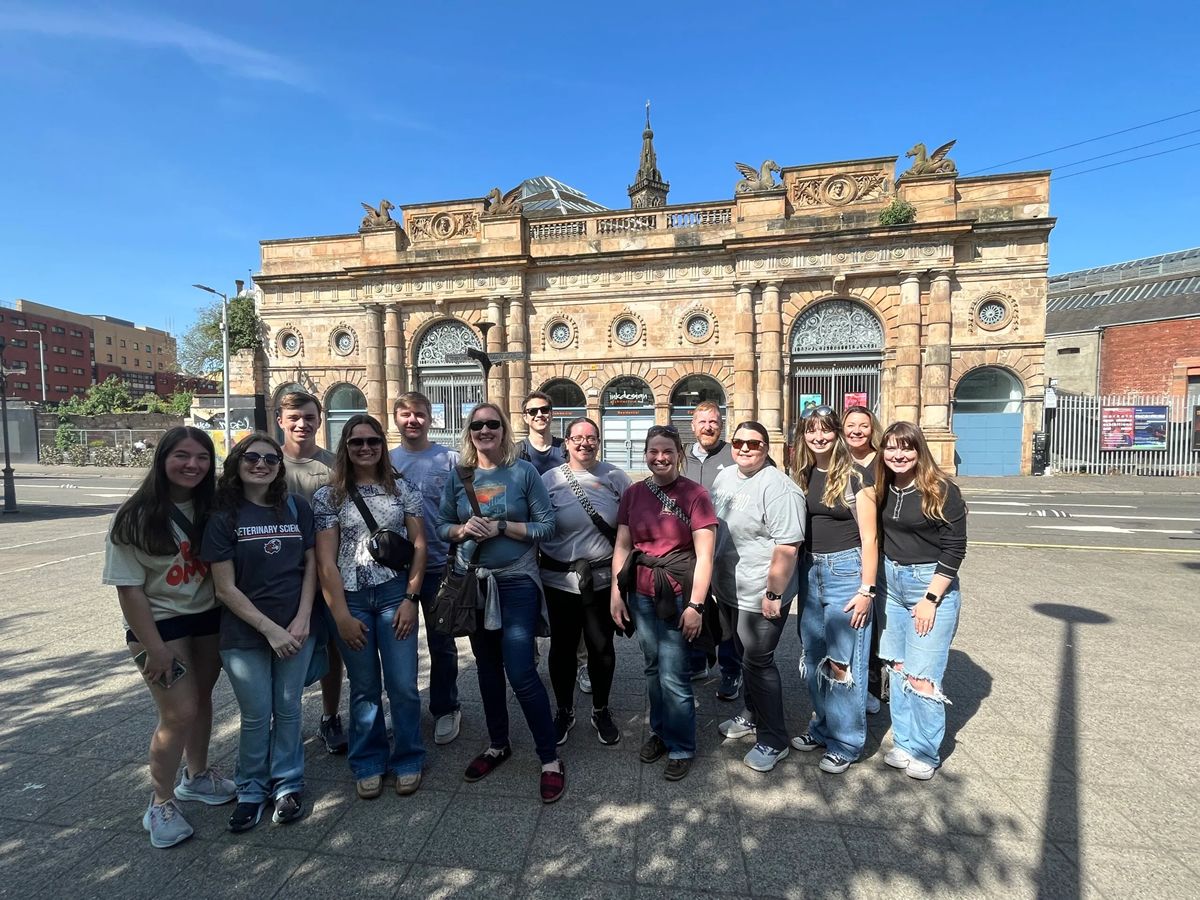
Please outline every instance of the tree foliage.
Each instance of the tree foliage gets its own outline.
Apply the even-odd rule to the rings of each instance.
[[[896,198],[879,213],[879,223],[886,226],[913,223],[916,218],[916,209],[914,205],[904,199]]]
[[[83,396],[75,395],[59,404],[57,412],[62,416],[75,415],[92,416],[116,413],[144,412],[163,413],[185,416],[189,413],[192,399],[191,392],[177,392],[165,400],[152,393],[148,393],[136,399],[130,394],[127,384],[116,375],[110,375],[105,382],[91,386]]]
[[[180,369],[191,374],[206,374],[222,370],[223,364],[221,330],[221,299],[216,298],[198,308],[196,321],[180,338],[177,350]],[[229,348],[231,355],[243,349],[260,349],[262,345],[262,326],[254,307],[254,295],[245,293],[229,299]]]

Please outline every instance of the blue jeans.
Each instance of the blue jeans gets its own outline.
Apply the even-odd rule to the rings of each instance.
[[[421,732],[421,703],[417,684],[418,652],[416,629],[404,641],[396,638],[393,623],[407,588],[407,574],[403,573],[384,584],[356,591],[344,592],[350,615],[367,625],[366,644],[361,650],[351,650],[334,630],[350,683],[348,762],[357,780],[384,774],[409,775],[421,773],[425,755]],[[382,701],[385,686],[390,706],[393,732],[393,744],[389,751]]]
[[[656,615],[654,599],[647,594],[635,593],[631,610],[639,642],[643,651],[650,707],[650,723],[652,732],[664,741],[670,759],[686,759],[694,757],[696,748],[696,716],[689,662],[690,647],[679,627],[679,616],[684,608],[681,594],[675,597],[678,614],[669,621],[662,620]]]
[[[801,673],[807,685],[814,711],[808,730],[812,737],[825,745],[828,751],[851,761],[859,759],[866,739],[866,702],[871,625],[869,620],[864,628],[853,628],[850,623],[851,615],[843,609],[854,597],[862,582],[861,548],[825,554],[806,553],[802,570],[807,586],[799,628],[803,646]],[[831,673],[830,662],[848,670],[843,680],[836,680]]]
[[[537,670],[534,654],[536,629],[541,612],[541,597],[537,586],[530,577],[498,578],[502,627],[497,630],[483,630],[481,614],[478,628],[470,638],[491,747],[499,749],[509,746],[509,720],[505,686],[507,678],[521,707],[533,737],[538,757],[543,764],[553,762],[558,758],[556,732],[548,694]]]
[[[452,713],[459,709],[457,685],[458,669],[458,657],[455,639],[434,629],[431,624],[430,608],[435,599],[444,574],[444,567],[437,570],[427,570],[422,584],[421,603],[430,662],[429,712],[435,718]]]
[[[937,610],[932,630],[923,637],[917,635],[911,612],[927,591],[935,573],[936,563],[902,565],[884,557],[887,594],[879,652],[880,659],[889,665],[890,705],[894,744],[918,760],[932,766],[940,765],[940,747],[945,735],[945,704],[949,702],[941,690],[951,642],[957,630],[961,601],[958,579],[952,582]],[[929,682],[933,687],[933,696],[922,694],[914,690],[908,680],[908,676]]]
[[[295,656],[281,659],[267,646],[250,649],[235,648],[221,651],[222,663],[232,686],[241,711],[241,720],[236,778],[238,802],[258,803],[290,793],[303,791],[304,752],[301,729],[302,720],[301,705],[305,676],[316,642],[310,637]]]

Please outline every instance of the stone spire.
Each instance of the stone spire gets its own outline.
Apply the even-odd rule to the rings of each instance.
[[[642,136],[643,140],[639,166],[635,181],[628,189],[632,208],[649,208],[666,206],[669,183],[664,181],[658,168],[653,143],[654,134],[650,125],[650,102],[646,102],[646,126]]]

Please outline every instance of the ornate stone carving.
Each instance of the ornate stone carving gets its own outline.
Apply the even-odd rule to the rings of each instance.
[[[740,162],[734,163],[744,177],[736,183],[734,190],[735,194],[750,193],[774,189],[778,186],[774,179],[774,174],[781,174],[781,168],[772,160],[765,160],[758,171],[746,164]]]
[[[790,199],[794,205],[805,207],[828,206],[841,206],[884,198],[890,189],[889,180],[886,176],[875,173],[838,173],[829,176],[801,179],[792,183]]]
[[[990,333],[1004,330],[1011,325],[1019,325],[1019,305],[1015,298],[998,291],[989,291],[978,298],[972,303],[968,313],[967,330],[969,334],[975,334],[977,329]]]
[[[420,367],[449,365],[446,361],[447,355],[460,354],[465,353],[468,347],[483,349],[479,336],[466,324],[457,320],[444,320],[429,328],[423,335],[418,346],[416,363]]]
[[[339,356],[348,356],[359,347],[357,332],[351,326],[343,322],[331,329],[329,339],[331,352]]]
[[[492,189],[485,200],[485,210],[483,215],[488,217],[520,215],[522,211],[522,204],[518,196],[520,190],[519,186],[506,194],[502,194],[498,186]]]
[[[927,156],[926,147],[923,143],[918,143],[905,153],[905,157],[914,159],[912,166],[905,174],[916,175],[957,174],[956,164],[946,156],[957,140],[952,140],[938,148],[931,154]]]
[[[819,355],[834,352],[881,352],[885,343],[881,323],[864,305],[848,300],[827,300],[816,304],[803,312],[794,322],[791,333],[791,355]]]
[[[643,318],[627,306],[613,318],[609,331],[608,346],[611,350],[615,343],[618,347],[629,347],[639,344],[645,345],[646,330]]]
[[[861,266],[867,269],[896,269],[898,264],[917,262],[934,263],[940,260],[953,260],[953,245],[946,243],[908,245],[872,245],[842,249],[806,250],[793,253],[772,253],[742,256],[737,259],[737,270],[741,275],[758,277],[773,270],[790,269],[798,271],[833,268],[843,269],[852,266]]]
[[[364,202],[360,204],[366,212],[360,225],[360,231],[387,228],[400,228],[399,223],[392,219],[390,213],[396,207],[386,199],[382,199],[378,209]]]
[[[471,210],[461,210],[411,217],[409,224],[411,236],[414,241],[442,241],[460,237],[468,237],[477,235],[479,230],[479,215]]]

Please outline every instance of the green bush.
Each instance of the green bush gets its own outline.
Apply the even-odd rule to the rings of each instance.
[[[73,444],[64,449],[63,454],[63,460],[65,464],[73,466],[82,466],[87,465],[89,453],[87,448],[79,444]]]
[[[55,433],[55,447],[61,451],[66,451],[68,448],[79,445],[81,441],[81,437],[77,428],[69,422],[64,421],[60,423]]]
[[[916,220],[916,209],[914,205],[900,198],[896,198],[879,213],[879,223],[885,226],[911,224]]]

